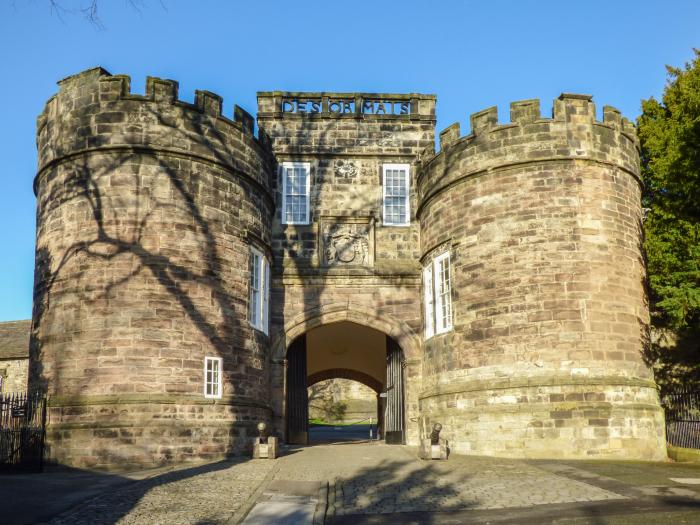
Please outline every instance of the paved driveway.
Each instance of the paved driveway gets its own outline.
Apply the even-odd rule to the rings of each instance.
[[[232,524],[237,523],[256,524],[308,523],[349,524],[429,524],[498,523],[575,525],[586,524],[611,524],[700,523],[700,466],[669,463],[568,461],[525,461],[453,455],[448,461],[418,461],[415,449],[372,442],[346,443],[286,448],[284,456],[276,460],[252,460],[245,458],[170,471],[152,471],[126,477],[77,472],[0,477],[0,524],[47,523],[54,525],[96,524]]]

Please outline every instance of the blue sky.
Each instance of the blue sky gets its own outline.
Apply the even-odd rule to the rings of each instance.
[[[2,184],[0,192],[0,321],[31,317],[36,202],[31,188],[36,165],[35,120],[45,102],[56,90],[56,80],[98,64],[115,74],[130,74],[134,91],[143,92],[146,75],[179,80],[181,98],[192,101],[194,89],[206,89],[224,96],[225,112],[231,114],[234,102],[255,113],[255,91],[276,90],[421,92],[438,94],[438,130],[458,120],[467,133],[469,114],[497,104],[502,121],[507,121],[509,101],[540,97],[543,114],[549,115],[552,101],[561,92],[592,93],[600,111],[605,104],[617,106],[628,119],[638,116],[641,98],[661,95],[666,78],[664,64],[679,66],[692,58],[692,47],[700,47],[700,1],[690,1],[480,1],[308,1],[140,0],[138,11],[128,7],[126,0],[100,0],[99,10],[104,28],[99,30],[78,15],[52,13],[49,0],[4,0],[0,5],[0,124],[0,151],[2,155]],[[69,10],[85,5],[88,0],[58,0]]]

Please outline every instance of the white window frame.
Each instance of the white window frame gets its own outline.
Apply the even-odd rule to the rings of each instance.
[[[281,218],[281,223],[293,225],[296,224],[304,225],[310,223],[310,182],[311,176],[310,163],[306,162],[283,162],[281,166],[280,171],[282,182],[282,195]],[[303,168],[306,174],[305,187],[305,216],[303,220],[287,220],[287,212],[288,198],[286,169]]]
[[[445,252],[435,257],[433,261],[434,267],[433,266],[434,283],[433,287],[435,300],[435,332],[438,334],[449,332],[452,328],[452,303],[451,299],[452,279],[452,275],[449,252]],[[444,274],[441,263],[446,260],[447,276],[446,290],[443,291],[444,279]],[[442,312],[446,312],[445,316]]]
[[[424,301],[425,336],[427,340],[435,334],[435,314],[433,284],[433,266],[432,263],[423,268]]]
[[[382,164],[382,183],[383,191],[382,204],[383,224],[389,226],[397,226],[402,227],[409,226],[411,221],[410,198],[410,164]],[[404,206],[405,204],[405,213],[403,222],[388,222],[387,217],[387,170],[403,170],[404,172],[406,192]]]
[[[262,252],[253,247],[250,247],[249,258],[249,293],[248,316],[250,325],[268,335],[269,333],[269,307],[270,285],[270,266],[269,261]],[[254,270],[257,270],[258,280],[257,290],[254,285]]]
[[[222,371],[223,361],[221,357],[216,357],[206,356],[204,359],[204,382],[203,393],[205,398],[214,399],[218,399],[222,398]],[[210,382],[208,375],[210,371],[209,366],[211,364],[211,369],[212,379]],[[210,392],[209,386],[212,387]],[[215,362],[217,366],[213,366]]]
[[[451,292],[453,278],[449,251],[435,255],[423,269],[424,303],[425,329],[425,338],[428,339],[433,336],[449,332],[454,328],[452,320],[453,314]],[[445,280],[444,266],[448,272]]]

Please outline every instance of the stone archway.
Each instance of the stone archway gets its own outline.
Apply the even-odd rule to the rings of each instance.
[[[307,386],[310,387],[319,382],[331,379],[347,379],[359,382],[373,390],[378,394],[382,392],[383,388],[383,384],[378,381],[373,377],[362,372],[350,369],[342,368],[337,368],[335,369],[329,369],[314,373],[308,376],[307,382]]]
[[[270,358],[271,384],[271,403],[273,410],[272,422],[274,430],[281,436],[287,436],[287,397],[288,389],[287,380],[288,360],[287,351],[294,340],[313,329],[328,324],[346,321],[362,326],[372,328],[394,339],[401,349],[405,360],[405,388],[404,392],[406,425],[406,442],[413,445],[417,444],[420,431],[418,422],[417,401],[421,385],[421,371],[422,353],[420,337],[408,323],[389,314],[382,308],[378,308],[365,304],[357,304],[350,302],[337,302],[306,310],[288,319],[284,326],[273,331]]]
[[[296,335],[288,347],[284,362],[284,401],[283,412],[285,435],[288,443],[309,444],[308,409],[308,387],[321,380],[342,377],[353,379],[370,387],[377,395],[377,419],[382,422],[382,435],[387,443],[400,444],[406,442],[405,363],[404,353],[399,343],[390,335],[371,326],[371,316],[364,315],[361,323],[349,311],[345,310],[323,318],[327,323],[316,322],[295,323],[289,334]],[[396,333],[389,323],[382,319],[382,327]]]
[[[377,330],[393,338],[400,345],[403,350],[406,360],[414,362],[420,359],[421,345],[419,337],[408,324],[388,314],[364,305],[349,303],[334,303],[306,310],[294,317],[285,324],[282,332],[277,334],[273,340],[272,347],[272,361],[283,362],[288,348],[294,339],[314,328],[323,325],[343,321],[347,321]]]

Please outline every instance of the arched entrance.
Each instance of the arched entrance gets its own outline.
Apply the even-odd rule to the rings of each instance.
[[[381,427],[381,435],[387,444],[405,444],[404,355],[400,345],[393,337],[374,328],[344,320],[314,327],[294,339],[287,349],[285,421],[287,443],[308,444],[308,386],[320,380],[338,377],[352,378],[369,386],[379,393]]]

